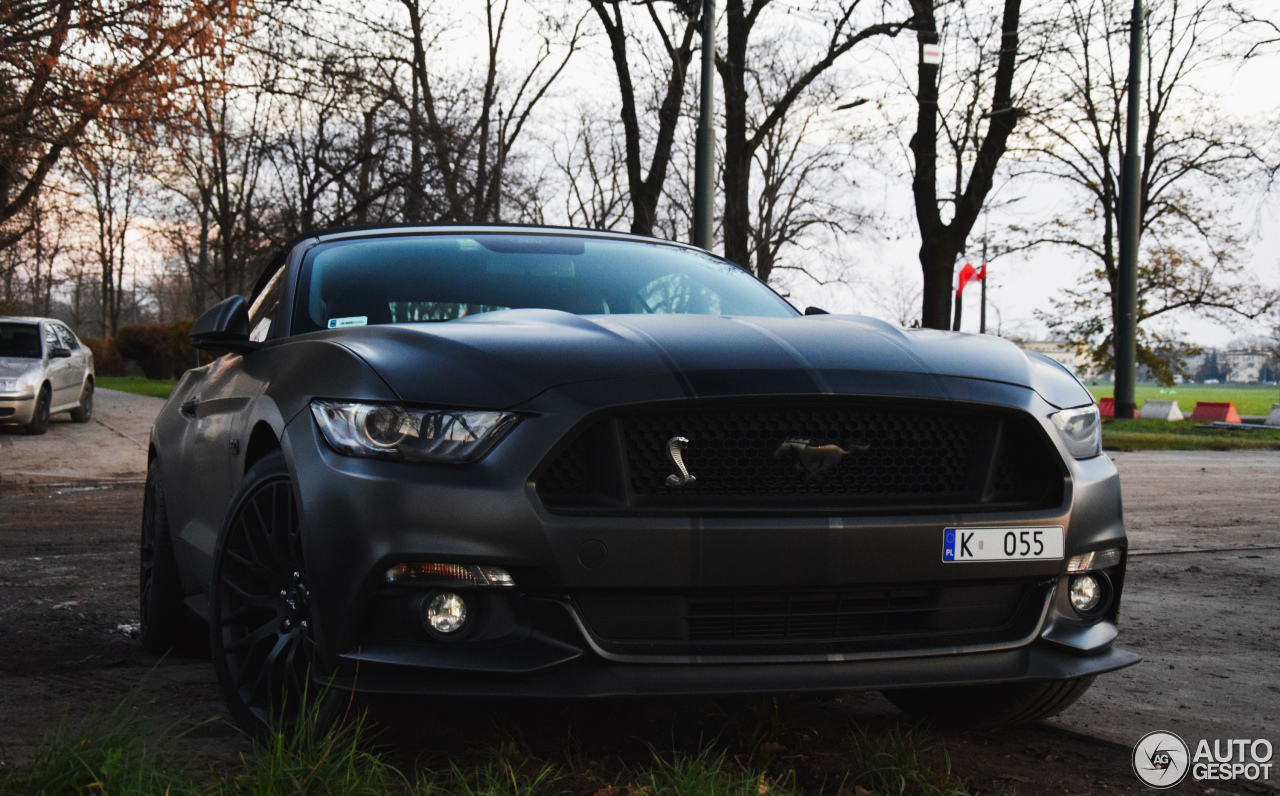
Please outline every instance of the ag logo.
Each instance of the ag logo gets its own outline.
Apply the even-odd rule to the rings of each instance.
[[[1157,789],[1165,789],[1181,783],[1188,773],[1190,753],[1186,743],[1177,735],[1171,732],[1157,731],[1143,736],[1135,746],[1132,757],[1132,764],[1135,774],[1148,786]]]

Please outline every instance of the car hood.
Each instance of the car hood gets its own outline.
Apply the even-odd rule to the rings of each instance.
[[[41,366],[41,360],[24,358],[10,357],[0,357],[0,378],[15,378],[37,369]]]
[[[1080,406],[1093,400],[1077,380],[1050,359],[1027,354],[1013,344],[996,336],[902,329],[868,317],[827,315],[777,319],[698,315],[620,315],[578,316],[551,310],[514,310],[482,314],[444,323],[367,326],[316,333],[352,350],[370,364],[404,401],[495,407],[513,407],[548,389],[575,382],[648,376],[673,379],[686,396],[750,394],[856,393],[874,382],[878,394],[915,394],[922,383],[942,377],[984,380],[1030,388],[1057,407]],[[931,389],[932,394],[947,394],[946,389]]]

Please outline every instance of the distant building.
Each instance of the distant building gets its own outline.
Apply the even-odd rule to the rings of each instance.
[[[1025,350],[1041,354],[1060,363],[1072,373],[1080,377],[1085,377],[1087,368],[1087,360],[1078,350],[1065,341],[1057,340],[1047,340],[1045,341],[1015,341]]]
[[[1245,383],[1258,383],[1263,369],[1270,357],[1269,352],[1259,349],[1240,349],[1223,352],[1219,357],[1226,375],[1226,382]]]

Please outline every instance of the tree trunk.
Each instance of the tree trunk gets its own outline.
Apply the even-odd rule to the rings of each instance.
[[[921,247],[920,254],[923,279],[923,299],[921,325],[926,328],[947,330],[951,328],[952,294],[953,273],[956,255],[949,246],[939,246],[926,244]]]
[[[1006,150],[1008,139],[1022,111],[1012,106],[1012,87],[1017,55],[1021,0],[1004,0],[1001,45],[996,69],[987,134],[978,147],[968,182],[961,193],[961,181],[958,174],[952,221],[942,223],[937,192],[938,100],[938,65],[926,64],[923,57],[923,45],[938,42],[935,0],[912,0],[920,50],[918,54],[917,127],[909,145],[916,165],[912,185],[917,221],[922,240],[919,256],[924,282],[921,321],[924,328],[951,329],[952,285],[954,269],[993,186],[995,169]]]
[[[658,111],[658,129],[647,177],[642,175],[641,152],[641,134],[627,50],[627,36],[619,4],[613,3],[614,16],[610,16],[607,0],[592,0],[592,6],[605,29],[610,45],[620,90],[621,114],[624,136],[626,174],[632,209],[631,233],[639,235],[652,236],[659,201],[669,165],[687,77],[687,68],[692,56],[692,41],[698,26],[697,18],[688,19],[680,43],[668,52],[671,64],[666,92]],[[665,29],[662,36],[667,41]],[[655,16],[655,24],[660,24]]]

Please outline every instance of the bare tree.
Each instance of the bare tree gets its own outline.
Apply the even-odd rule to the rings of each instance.
[[[892,3],[876,4],[859,0],[818,3],[808,14],[809,28],[821,27],[821,40],[786,42],[766,12],[772,0],[726,0],[724,50],[715,61],[724,88],[723,219],[724,254],[727,258],[767,280],[752,261],[752,175],[757,152],[820,78],[860,44],[884,36],[897,36],[909,23],[905,12],[896,20]],[[757,70],[756,61],[763,58],[770,64],[769,70]],[[860,25],[860,15],[864,12],[875,19]]]
[[[613,131],[613,123],[603,114],[582,110],[571,132],[565,134],[562,148],[551,147],[551,158],[564,179],[565,185],[563,189],[564,215],[570,225],[593,229],[613,230],[625,222],[629,199],[623,149]]]
[[[993,188],[997,168],[1008,148],[1010,137],[1024,109],[1015,106],[1015,72],[1027,62],[1019,58],[1019,34],[1022,23],[1022,0],[1004,0],[999,16],[985,15],[980,7],[929,0],[912,0],[919,43],[917,66],[916,125],[910,144],[914,165],[912,184],[915,214],[921,236],[920,261],[923,277],[921,324],[928,328],[950,329],[953,269]],[[956,64],[948,76],[943,65],[924,55],[926,46],[946,47],[946,62]],[[943,140],[949,152],[952,174],[940,173],[938,151]],[[943,221],[943,205],[951,205],[950,221]],[[952,190],[939,194],[944,179]]]
[[[813,260],[832,260],[829,256],[810,257],[804,250],[811,241],[829,244],[833,236],[848,236],[860,226],[864,217],[850,204],[850,182],[844,171],[849,153],[849,135],[823,127],[827,109],[838,103],[838,87],[824,76],[765,132],[753,156],[757,183],[752,190],[754,210],[750,223],[750,260],[759,279],[781,286],[786,276],[800,276],[822,284],[837,276]]]
[[[427,216],[424,193],[427,157],[438,180],[442,206],[431,216],[442,221],[498,221],[502,217],[504,171],[531,117],[580,46],[585,15],[575,18],[544,17],[537,31],[523,31],[539,41],[532,64],[524,66],[522,79],[503,75],[503,39],[507,29],[510,0],[485,0],[483,20],[486,42],[482,84],[476,87],[468,77],[453,86],[434,72],[427,55],[447,21],[442,18],[427,19],[421,0],[400,0],[408,18],[407,30],[383,24],[381,31],[409,44],[411,85],[408,97],[401,96],[409,115],[411,163],[406,189],[405,216],[408,221],[424,220]]]
[[[1168,360],[1159,350],[1175,348],[1175,338],[1142,323],[1181,312],[1206,314],[1225,320],[1257,317],[1274,305],[1277,297],[1254,280],[1235,257],[1239,242],[1229,197],[1265,166],[1252,143],[1257,137],[1250,128],[1222,116],[1194,77],[1209,67],[1243,57],[1237,42],[1230,37],[1233,20],[1220,0],[1157,0],[1151,4],[1145,39],[1140,197],[1141,258],[1139,264],[1139,362],[1165,380],[1173,379]],[[1055,245],[1085,257],[1094,266],[1044,320],[1090,353],[1095,366],[1103,371],[1113,366],[1112,332],[1118,313],[1117,301],[1120,174],[1124,151],[1124,118],[1127,45],[1112,32],[1122,29],[1130,9],[1122,0],[1066,0],[1066,41],[1054,60],[1054,85],[1035,121],[1033,155],[1039,159],[1027,172],[1068,189],[1057,204],[1063,211],[1041,228],[1025,230],[1026,246]]]
[[[128,302],[125,292],[125,276],[131,236],[135,233],[143,188],[142,183],[149,166],[149,150],[145,136],[139,134],[137,125],[116,120],[109,120],[94,128],[79,144],[74,152],[72,173],[88,201],[93,230],[91,241],[85,248],[97,266],[99,322],[102,338],[110,337],[120,325],[122,311]]]
[[[69,246],[78,233],[78,214],[67,186],[56,175],[46,183],[44,190],[11,222],[27,231],[14,244],[0,250],[0,282],[3,286],[1,298],[6,307],[4,314],[27,314],[48,316],[53,313],[55,291],[63,282],[62,261]]]
[[[269,150],[267,119],[271,112],[269,86],[274,79],[275,65],[270,59],[256,59],[252,71],[239,62],[239,49],[229,44],[216,53],[189,63],[187,88],[174,101],[175,112],[168,129],[170,153],[156,174],[172,202],[167,236],[173,249],[186,264],[193,315],[203,311],[213,300],[244,291],[254,277],[250,263],[261,247],[258,196],[261,175]],[[237,91],[236,80],[249,78],[255,87]]]
[[[632,4],[614,0],[591,0],[591,5],[602,25],[608,39],[619,87],[625,156],[625,171],[632,210],[631,233],[650,236],[654,229],[658,204],[663,192],[672,157],[695,35],[700,25],[699,3],[675,0],[670,3],[674,18],[664,20],[653,0],[639,3],[652,26],[661,56],[639,46],[644,69],[649,80],[641,87],[642,97],[653,91],[653,143],[646,173],[642,163],[645,138],[640,119],[629,43],[634,37],[628,33],[623,7]]]
[[[909,277],[902,269],[892,269],[889,273],[872,291],[872,301],[876,308],[900,326],[905,328],[919,327],[922,290],[918,281]]]
[[[1280,48],[1280,24],[1277,20],[1264,17],[1258,14],[1250,8],[1236,3],[1229,3],[1228,8],[1240,26],[1250,28],[1249,32],[1255,37],[1246,50],[1243,57],[1249,59],[1262,56]]]

